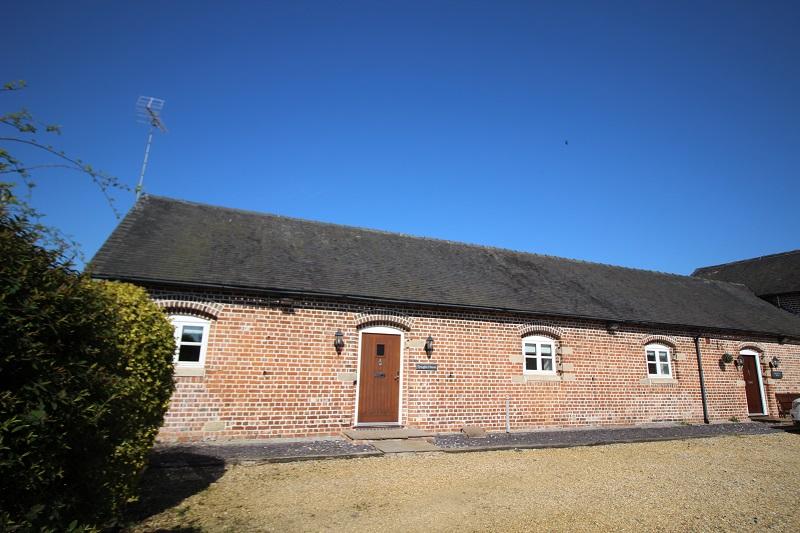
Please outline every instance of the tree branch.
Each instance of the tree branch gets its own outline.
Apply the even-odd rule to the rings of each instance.
[[[72,165],[62,164],[42,164],[26,167],[21,167],[11,170],[0,170],[0,174],[18,173],[22,173],[27,172],[33,170],[45,168],[61,168],[73,170],[83,172],[83,170],[76,167]]]
[[[6,141],[19,143],[34,147],[49,153],[71,164],[72,165],[64,165],[89,175],[94,183],[98,186],[103,194],[117,219],[121,218],[119,213],[114,204],[114,199],[108,194],[108,187],[114,187],[123,190],[130,191],[130,187],[121,183],[115,178],[104,173],[94,170],[91,166],[84,164],[81,160],[71,158],[62,152],[57,151],[53,147],[42,144],[34,140],[22,139],[14,137],[0,137],[0,141]],[[23,176],[27,175],[25,169],[15,165],[15,170],[10,172],[16,172]]]

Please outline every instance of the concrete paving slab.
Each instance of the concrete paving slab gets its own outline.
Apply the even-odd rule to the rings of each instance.
[[[438,447],[425,440],[421,439],[389,439],[376,441],[371,444],[376,448],[385,453],[408,453],[429,452],[442,451]]]
[[[416,429],[393,428],[391,429],[350,429],[342,431],[343,434],[352,440],[367,440],[371,441],[376,440],[403,439],[411,438],[432,437],[436,434],[432,432],[428,432]]]

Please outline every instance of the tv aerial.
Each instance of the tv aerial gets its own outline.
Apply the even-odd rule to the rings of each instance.
[[[136,198],[139,199],[143,189],[143,181],[148,161],[154,131],[157,129],[163,133],[168,132],[161,116],[165,103],[163,99],[145,96],[140,96],[137,100],[136,106],[137,122],[149,125],[148,135],[143,162],[136,190]]]

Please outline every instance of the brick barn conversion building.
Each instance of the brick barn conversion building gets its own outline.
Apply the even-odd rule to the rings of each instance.
[[[774,307],[740,284],[612,266],[223,208],[146,195],[132,209],[89,264],[93,277],[126,281],[144,286],[175,323],[178,348],[175,357],[176,390],[159,438],[174,441],[334,435],[353,426],[401,426],[439,432],[457,431],[465,424],[493,430],[601,426],[672,422],[747,420],[749,415],[778,415],[777,394],[800,393],[800,318]]]

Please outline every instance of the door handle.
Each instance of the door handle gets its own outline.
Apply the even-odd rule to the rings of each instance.
[[[398,371],[395,376],[395,378],[394,376],[395,381],[399,381],[399,371]]]

